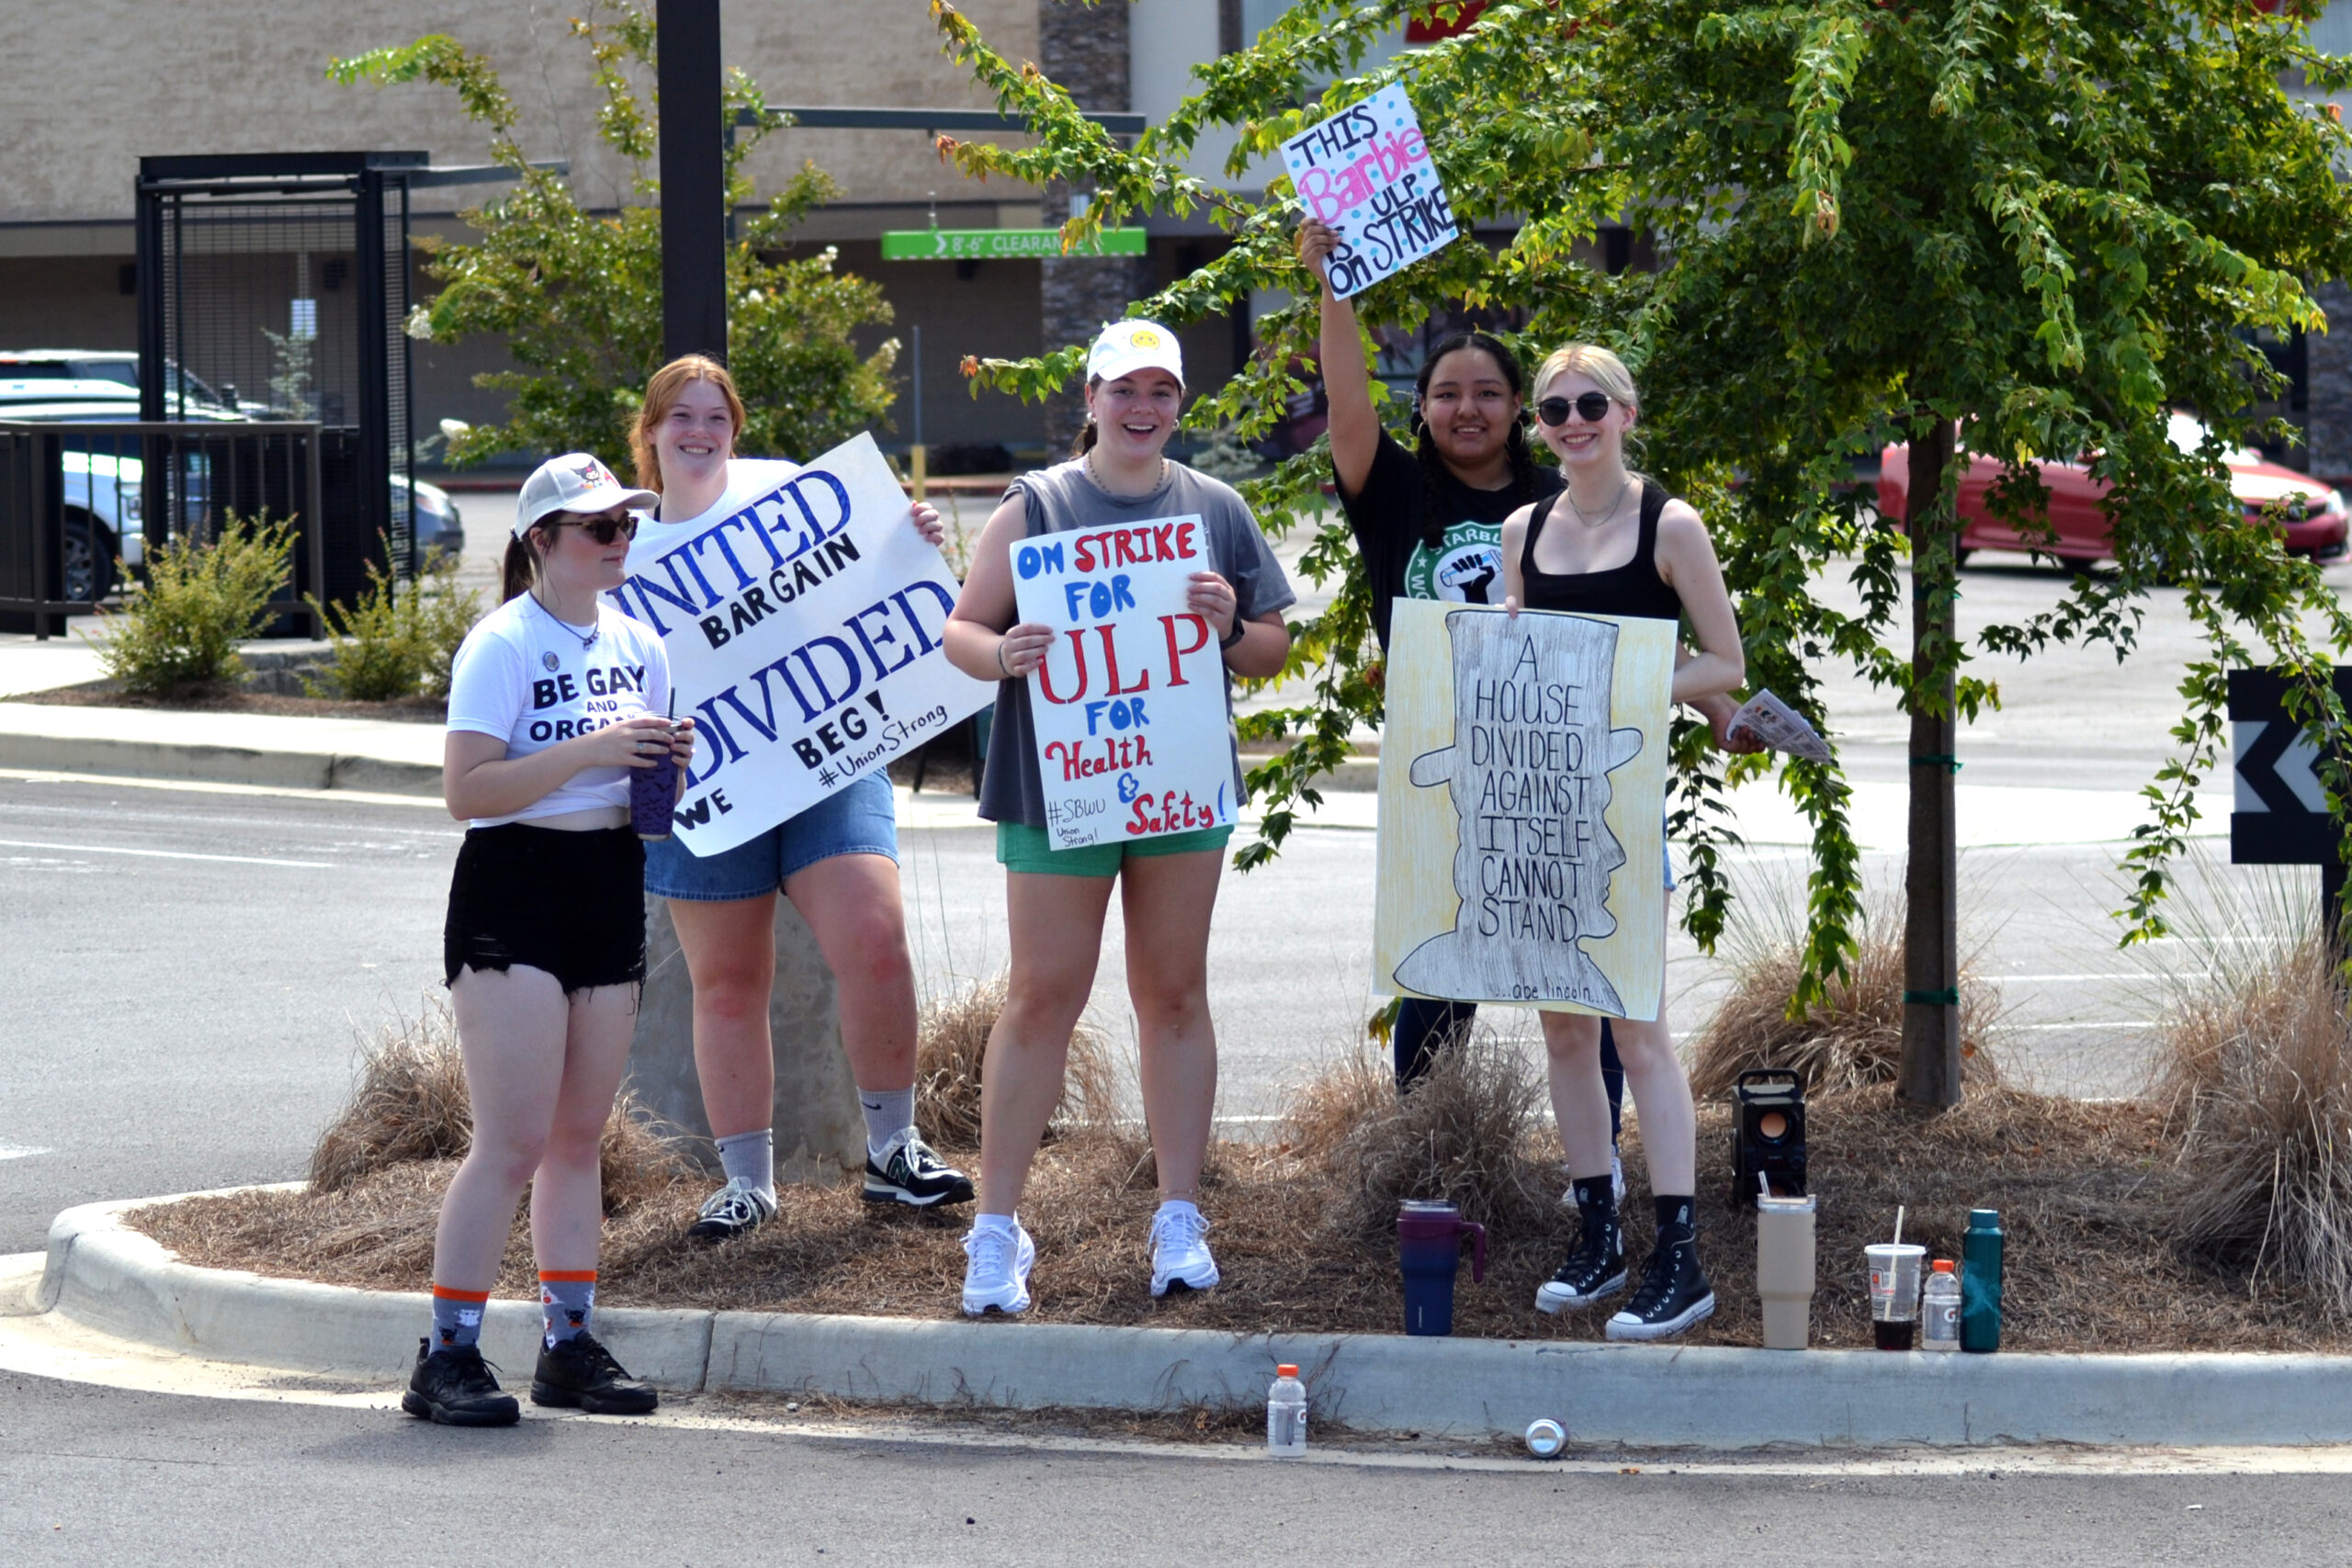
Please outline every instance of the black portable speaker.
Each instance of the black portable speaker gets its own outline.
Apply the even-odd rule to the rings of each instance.
[[[1768,1068],[1742,1071],[1734,1090],[1732,1204],[1736,1211],[1748,1211],[1761,1192],[1758,1180],[1759,1175],[1769,1181],[1773,1196],[1803,1196],[1806,1190],[1806,1152],[1802,1077],[1792,1069]]]

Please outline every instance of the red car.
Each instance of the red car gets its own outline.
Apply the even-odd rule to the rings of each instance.
[[[2112,557],[2102,501],[2107,486],[2079,463],[2045,462],[2040,479],[2050,494],[2048,515],[2057,538],[2026,537],[1990,511],[1986,492],[2003,470],[1993,457],[1973,455],[1959,491],[1962,560],[1973,549],[2040,549],[2074,572]],[[2260,520],[2274,503],[2284,502],[2284,543],[2289,551],[2329,561],[2346,554],[2347,510],[2342,494],[2324,482],[2263,459],[2259,454],[2241,447],[2226,455],[2233,492],[2251,520]],[[1882,515],[1899,520],[1905,513],[1909,473],[1907,445],[1887,446],[1883,455],[1878,503]],[[2206,436],[2206,428],[2192,416],[2176,412],[2171,416],[2170,439],[2184,451],[2194,451]]]

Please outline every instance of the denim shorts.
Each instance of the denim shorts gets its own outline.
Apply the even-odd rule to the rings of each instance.
[[[445,984],[452,984],[466,970],[487,974],[527,966],[553,976],[567,994],[606,986],[643,983],[646,973],[645,919],[640,886],[643,856],[638,838],[627,827],[579,832],[543,828],[526,821],[469,830],[461,842],[453,873],[444,933]]]
[[[851,784],[792,818],[738,846],[707,857],[693,855],[677,838],[647,843],[644,886],[648,893],[673,900],[720,902],[748,899],[778,892],[786,879],[818,862],[845,854],[874,853],[898,861],[894,800],[888,776],[877,772]]]

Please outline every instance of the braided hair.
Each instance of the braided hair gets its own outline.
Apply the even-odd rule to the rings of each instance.
[[[1433,553],[1442,548],[1445,525],[1442,480],[1451,473],[1438,449],[1421,410],[1437,367],[1450,355],[1466,349],[1480,351],[1495,361],[1514,397],[1524,398],[1524,376],[1516,356],[1503,342],[1488,333],[1475,330],[1457,333],[1440,342],[1426,358],[1417,379],[1413,419],[1417,436],[1416,453],[1422,474],[1424,489],[1423,544]],[[1512,469],[1514,500],[1522,503],[1535,499],[1536,477],[1523,416],[1513,421],[1507,435],[1507,451]]]

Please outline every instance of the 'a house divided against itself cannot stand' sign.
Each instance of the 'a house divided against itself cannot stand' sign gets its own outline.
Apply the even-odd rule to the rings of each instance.
[[[1676,627],[1671,621],[1493,609],[1404,599],[1395,603],[1381,759],[1374,987],[1382,993],[1528,1005],[1642,1020],[1657,1017],[1663,980],[1666,746]]]
[[[1013,546],[1013,561],[1019,619],[1057,628],[1045,660],[1029,678],[1028,692],[1051,845],[1062,849],[1231,825],[1237,811],[1222,654],[1213,625],[1186,607],[1191,575],[1211,568],[1201,519],[1186,515],[1035,536]]]
[[[716,854],[786,820],[991,703],[996,688],[956,671],[942,651],[941,631],[956,598],[957,581],[940,553],[910,522],[908,499],[869,434],[862,434],[815,459],[773,491],[670,548],[632,559],[616,602],[662,637],[681,713],[693,713],[701,739],[673,830],[697,855]]]
[[[1333,228],[1341,241],[1327,263],[1333,293],[1350,298],[1455,240],[1460,231],[1411,104],[1402,85],[1394,85],[1287,139],[1282,146],[1285,163],[1306,213]]]

